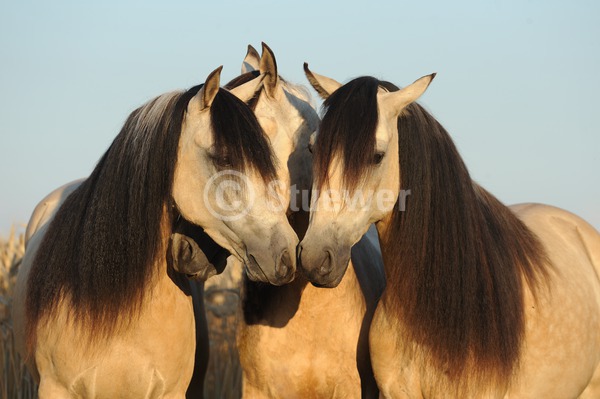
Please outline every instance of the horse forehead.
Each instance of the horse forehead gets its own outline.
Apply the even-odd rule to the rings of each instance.
[[[320,120],[317,111],[317,105],[316,103],[308,91],[302,85],[297,87],[288,87],[288,90],[285,90],[286,97],[290,105],[297,109],[299,116],[304,120],[312,123],[316,125]]]
[[[284,90],[282,94],[276,98],[272,98],[265,95],[261,95],[255,109],[255,114],[259,120],[264,130],[269,134],[277,134],[279,130],[284,130],[288,131],[288,135],[300,133],[302,126],[314,126],[315,128],[318,123],[318,116],[313,108],[309,110],[310,106],[307,102],[301,99],[294,94]]]
[[[316,104],[309,91],[304,86],[292,84],[288,82],[284,82],[281,87],[283,94],[281,102],[288,109],[295,109],[294,115],[303,120],[314,119],[319,119],[316,109]]]
[[[268,137],[272,140],[276,138],[279,128],[278,124],[277,119],[270,115],[261,115],[257,114],[257,118],[262,128]]]

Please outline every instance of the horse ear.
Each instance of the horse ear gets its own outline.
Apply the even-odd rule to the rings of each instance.
[[[207,77],[204,85],[198,94],[201,96],[201,105],[200,109],[205,109],[210,107],[220,88],[220,77],[221,71],[223,67],[221,66],[211,72]]]
[[[252,45],[248,45],[247,52],[242,64],[241,70],[241,74],[243,74],[254,71],[258,71],[260,67],[260,57],[256,49]]]
[[[333,79],[317,74],[309,70],[308,63],[304,62],[304,68],[305,74],[308,80],[312,86],[317,92],[322,99],[325,100],[335,91],[343,85]]]
[[[262,55],[260,61],[260,74],[266,74],[264,82],[265,91],[269,97],[274,97],[276,93],[276,90],[279,79],[276,60],[274,55],[271,49],[262,41]]]
[[[426,90],[433,79],[436,75],[435,73],[421,77],[410,85],[398,91],[382,94],[382,101],[385,105],[386,109],[391,109],[396,116],[399,115],[402,110],[411,103],[417,100]]]
[[[256,92],[259,91],[263,83],[263,79],[265,78],[265,74],[262,74],[257,77],[241,85],[231,89],[230,92],[236,96],[237,98],[246,103],[255,96]]]

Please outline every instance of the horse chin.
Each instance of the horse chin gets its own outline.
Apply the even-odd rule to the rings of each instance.
[[[244,263],[246,274],[249,279],[250,280],[254,282],[260,282],[270,284],[270,282],[260,267],[256,266],[249,266],[251,265],[251,261],[249,260],[245,260]]]
[[[269,263],[270,259],[267,257],[255,256],[247,251],[244,261],[245,270],[248,277],[251,281],[267,283],[271,285],[278,286],[284,285],[289,283],[294,280],[296,267],[287,250],[284,250],[279,260],[280,264],[275,264],[275,262]],[[268,274],[263,267],[266,265]]]
[[[275,286],[279,286],[287,284],[291,282],[294,278],[294,273],[292,273],[287,276],[280,278],[274,278],[276,277],[269,278],[256,261],[252,256],[248,256],[250,257],[244,261],[245,268],[247,277],[252,281],[266,283]]]
[[[344,273],[341,274],[328,281],[311,281],[312,285],[318,288],[336,288],[341,282],[343,278],[344,274]]]
[[[350,250],[345,247],[337,248],[326,246],[317,248],[309,245],[305,247],[301,247],[299,253],[299,262],[300,268],[305,276],[315,287],[330,288],[334,288],[338,286],[342,280],[347,269],[350,258]]]
[[[348,261],[344,259],[338,267],[331,269],[325,274],[316,273],[313,271],[309,276],[309,280],[313,286],[320,288],[334,288],[338,286],[342,281],[344,276],[347,269]]]

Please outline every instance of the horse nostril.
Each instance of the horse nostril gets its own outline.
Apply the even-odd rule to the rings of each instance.
[[[283,263],[280,267],[278,273],[280,278],[281,277],[285,277],[287,275],[289,268],[284,264]]]
[[[319,269],[319,273],[321,276],[325,276],[329,274],[331,271],[331,266],[332,258],[331,253],[330,251],[326,251],[326,256],[321,265]]]
[[[284,250],[281,255],[279,261],[276,266],[276,271],[278,275],[278,277],[284,277],[288,274],[289,270],[289,265],[291,265],[291,259],[288,250]]]

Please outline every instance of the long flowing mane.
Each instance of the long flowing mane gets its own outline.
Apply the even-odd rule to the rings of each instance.
[[[37,324],[43,317],[50,316],[61,302],[68,301],[71,316],[92,337],[106,337],[127,326],[139,313],[150,288],[149,283],[155,274],[156,262],[163,262],[166,255],[166,228],[172,228],[173,220],[171,195],[182,125],[189,101],[202,87],[197,86],[185,92],[173,92],[158,97],[134,111],[128,118],[120,132],[88,178],[65,200],[45,234],[29,273],[26,308],[27,318],[26,332],[29,352],[35,347]],[[266,180],[275,176],[272,152],[254,115],[244,103],[225,90],[220,89],[210,109],[216,154],[226,154],[231,157],[231,167],[239,169],[249,166],[255,170]]]
[[[257,172],[262,178],[264,182],[269,182],[276,178],[276,159],[266,135],[251,109],[235,96],[225,89],[220,89],[210,108],[212,126],[214,133],[214,145],[215,161],[222,155],[226,155],[228,159],[227,168],[236,170],[244,173],[247,167]],[[216,167],[220,167],[217,161]]]
[[[329,166],[335,156],[340,155],[344,172],[343,181],[344,186],[351,190],[367,178],[371,168],[372,152],[368,151],[369,148],[375,148],[375,131],[378,121],[376,96],[378,88],[378,80],[371,77],[359,77],[341,87],[325,100],[323,107],[325,111],[313,150],[314,158],[314,170],[316,181],[316,188],[320,189],[327,183]]]
[[[251,71],[242,74],[234,78],[223,87],[229,90],[237,87],[242,85],[256,78],[260,75],[260,71]],[[262,91],[262,88],[255,93],[255,96],[250,99],[246,104],[253,110],[255,110],[256,104],[258,100],[259,96]]]
[[[548,278],[547,257],[539,241],[510,210],[472,180],[455,146],[445,129],[419,105],[413,102],[398,119],[400,187],[411,191],[405,210],[395,207],[389,229],[381,236],[388,292],[381,304],[388,315],[395,315],[404,333],[404,348],[415,344],[427,360],[425,366],[444,374],[452,385],[436,388],[459,392],[469,386],[484,390],[491,387],[505,387],[518,363],[525,326],[523,289],[526,283],[535,295],[536,289]],[[317,174],[323,182],[329,163],[336,153],[342,154],[347,181],[354,184],[373,167],[372,158],[354,155],[359,150],[370,155],[374,150],[377,121],[376,94],[379,85],[391,92],[399,89],[394,85],[371,78],[357,78],[334,93],[325,104],[327,108],[315,148]],[[355,121],[359,103],[365,107],[360,121]],[[333,121],[347,121],[334,126]],[[319,153],[332,151],[329,155]]]

